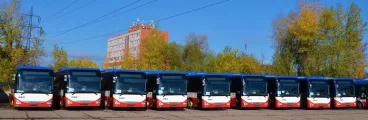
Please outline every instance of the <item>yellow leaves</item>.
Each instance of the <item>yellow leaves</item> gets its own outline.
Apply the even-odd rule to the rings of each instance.
[[[85,59],[78,59],[70,60],[68,64],[68,67],[81,68],[98,68],[98,65],[92,61],[89,60],[88,57],[83,58]]]

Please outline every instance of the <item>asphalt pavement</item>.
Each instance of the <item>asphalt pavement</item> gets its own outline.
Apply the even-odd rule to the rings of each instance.
[[[368,110],[357,110],[353,109],[339,110],[301,110],[297,109],[291,110],[270,110],[266,109],[262,110],[236,110],[232,109],[222,110],[194,110],[190,109],[178,110],[169,110],[159,111],[155,110],[139,111],[108,110],[16,110],[9,108],[5,109],[0,109],[0,119],[30,119],[35,120],[39,119],[72,120],[91,120],[95,119],[102,120],[146,120],[150,119],[161,120],[245,120],[243,119],[258,120],[302,120],[310,119],[317,120],[330,120],[343,120],[368,119]]]

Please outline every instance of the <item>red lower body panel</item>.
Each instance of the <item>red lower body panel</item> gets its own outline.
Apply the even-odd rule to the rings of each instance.
[[[51,102],[52,104],[52,99],[46,101],[46,102],[34,104],[27,103],[15,98],[14,96],[13,99],[13,104],[14,108],[34,108],[32,107],[37,108],[50,108],[52,107]],[[17,103],[18,100],[18,105]]]
[[[356,107],[356,103],[355,102],[351,103],[341,103],[335,100],[334,99],[335,105],[334,103],[334,108],[349,108]]]
[[[119,101],[115,99],[113,99],[112,102],[112,107],[115,108],[145,108],[146,106],[146,100],[144,100],[140,102],[133,104],[129,104],[122,102]]]
[[[307,108],[313,109],[317,109],[321,108],[326,109],[330,108],[330,103],[322,104],[318,103],[320,104],[317,104],[313,103],[308,100],[307,103]]]
[[[203,100],[202,101],[202,108],[205,109],[221,108],[230,108],[230,101],[226,101],[228,102],[222,104],[218,104],[208,103],[207,101]]]
[[[99,98],[98,100],[91,102],[85,103],[81,103],[69,100],[68,98],[63,98],[65,99],[63,105],[64,103],[65,107],[99,107],[101,106],[100,102],[96,102],[99,101],[101,100]]]
[[[246,101],[242,99],[241,102],[241,107],[244,108],[267,108],[269,104],[269,100],[265,101],[267,102],[257,104],[246,102]]]
[[[157,99],[156,104],[156,108],[186,108],[187,106],[187,100],[184,101],[184,102],[177,104],[168,104]]]
[[[300,102],[294,103],[288,103],[286,104],[281,102],[277,100],[275,100],[276,109],[277,108],[300,108]]]

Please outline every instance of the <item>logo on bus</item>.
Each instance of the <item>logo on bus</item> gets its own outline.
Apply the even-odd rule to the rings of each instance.
[[[71,98],[77,98],[77,96],[71,96]]]
[[[125,97],[119,97],[119,99],[125,99]]]
[[[19,96],[19,98],[25,98],[25,96]]]
[[[209,97],[208,101],[212,101],[214,99],[210,98]]]
[[[168,100],[168,98],[163,98],[163,100]]]

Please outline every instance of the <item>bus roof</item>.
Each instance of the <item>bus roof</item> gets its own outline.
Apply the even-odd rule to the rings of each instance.
[[[305,77],[295,76],[276,76],[276,79],[297,79],[298,80],[305,79]]]
[[[53,69],[51,68],[42,67],[38,66],[18,66],[17,69],[18,70],[32,69],[37,70],[49,70],[53,71]]]
[[[315,76],[311,77],[307,77],[306,80],[333,80],[331,78],[325,77],[318,77],[320,76],[316,77],[318,76]]]
[[[107,69],[100,72],[103,73],[145,73],[145,71],[135,70],[119,70]]]
[[[62,68],[58,70],[59,72],[62,71],[77,70],[80,71],[100,71],[100,69],[98,68]]]
[[[190,77],[209,77],[207,76],[212,77],[230,77],[233,75],[231,74],[215,74],[201,73],[188,73],[187,76]]]
[[[360,79],[355,79],[354,82],[355,85],[368,85],[368,80]]]
[[[186,75],[186,73],[184,72],[173,72],[159,71],[142,71],[147,75],[152,75],[150,76],[155,75]]]
[[[344,81],[349,80],[353,81],[355,79],[353,78],[333,78],[334,81]]]

